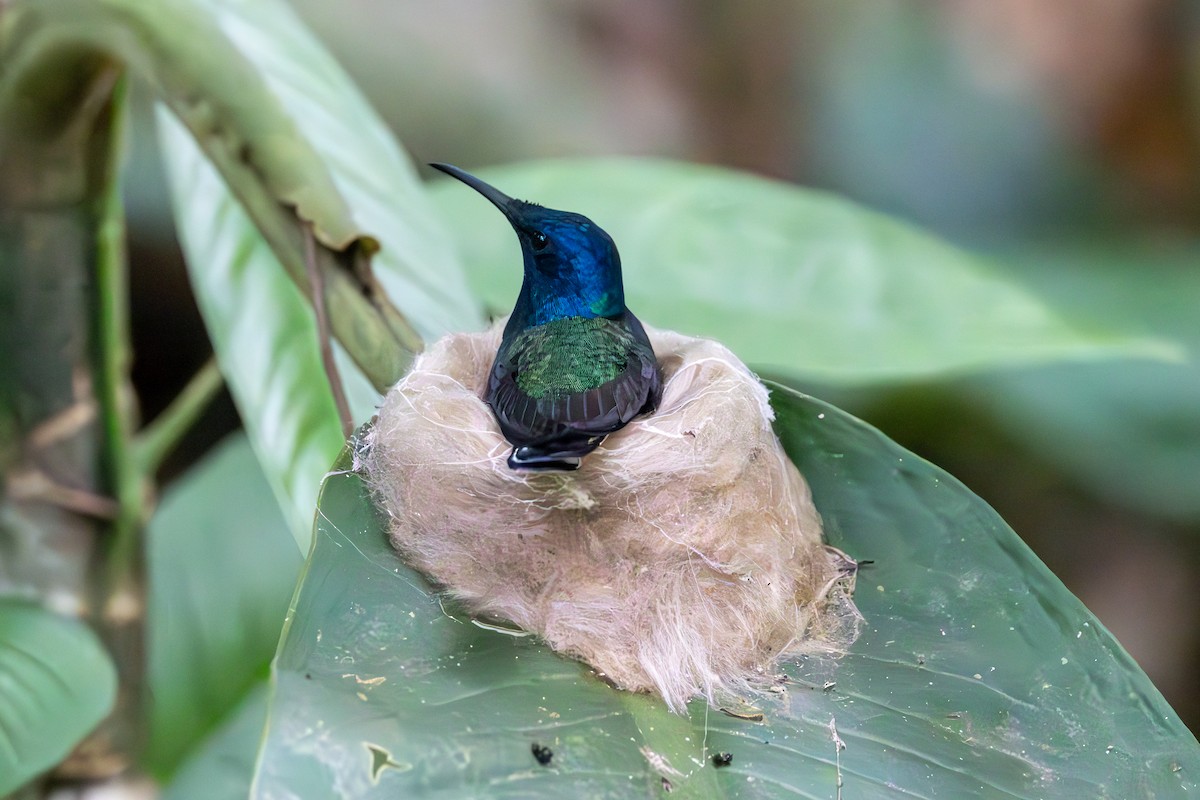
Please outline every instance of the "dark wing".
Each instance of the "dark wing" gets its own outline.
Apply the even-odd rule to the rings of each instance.
[[[657,405],[661,392],[660,371],[652,349],[640,323],[631,313],[624,318],[612,321],[615,335],[620,337],[627,353],[625,367],[616,377],[594,388],[578,392],[531,397],[518,386],[519,355],[513,356],[502,350],[493,366],[487,398],[507,439],[517,446],[580,448],[585,453],[594,448],[603,435],[618,430],[640,413],[652,411]]]

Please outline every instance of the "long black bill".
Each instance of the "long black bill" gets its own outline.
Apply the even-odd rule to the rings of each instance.
[[[512,198],[473,175],[455,166],[444,163],[429,163],[430,166],[453,177],[474,189],[490,201],[507,217],[512,218],[513,206],[514,202]]]

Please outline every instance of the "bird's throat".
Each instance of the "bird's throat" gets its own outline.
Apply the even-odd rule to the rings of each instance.
[[[523,311],[527,325],[543,325],[558,320],[578,317],[589,318],[603,317],[616,318],[625,312],[623,291],[618,278],[615,282],[608,276],[575,273],[556,280],[539,276],[535,279],[527,279],[521,293],[523,303],[519,301],[514,313]]]

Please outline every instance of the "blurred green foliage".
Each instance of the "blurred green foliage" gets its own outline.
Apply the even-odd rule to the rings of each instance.
[[[414,0],[295,1],[368,94],[365,99],[283,2],[168,0],[157,12],[123,0],[96,2],[50,37],[22,36],[76,0],[48,0],[29,16],[0,11],[0,51],[9,54],[98,46],[142,75],[128,185],[135,307],[163,306],[172,329],[135,329],[135,346],[178,333],[191,303],[185,293],[147,294],[147,275],[179,270],[162,174],[154,165],[151,96],[163,97],[191,131],[163,122],[180,234],[192,258],[193,283],[264,477],[239,441],[185,475],[152,523],[151,691],[159,695],[147,768],[176,778],[173,797],[215,796],[243,785],[265,705],[260,681],[297,556],[283,532],[306,544],[317,483],[341,441],[304,294],[304,220],[315,222],[318,263],[334,280],[379,242],[376,270],[399,310],[364,303],[358,273],[330,290],[355,419],[370,417],[381,376],[400,369],[415,338],[482,322],[457,265],[460,253],[483,300],[503,311],[517,273],[500,234],[466,193],[440,195],[440,215],[371,105],[415,153],[468,166],[531,157],[620,153],[714,162],[827,189],[934,230],[984,258],[842,201],[742,176],[664,162],[536,162],[495,173],[509,191],[583,210],[614,231],[630,266],[631,303],[650,322],[722,336],[749,357],[880,424],[889,435],[963,474],[1089,603],[1120,586],[1112,626],[1190,724],[1200,719],[1193,677],[1200,648],[1200,329],[1196,325],[1200,149],[1197,120],[1200,15],[1184,2],[1138,0],[1096,8],[1000,1],[916,6],[898,0],[677,5],[652,3],[453,3],[431,8]],[[51,727],[19,729],[20,782],[57,760],[111,701],[102,653],[69,714],[70,692],[34,693]],[[87,291],[88,248],[58,236],[39,238],[70,253],[74,288]],[[44,613],[24,628],[40,647],[71,626]],[[243,507],[245,528],[205,516],[218,496]],[[0,452],[11,461],[19,431],[4,414]],[[199,688],[195,672],[221,671],[221,681]],[[0,287],[12,287],[14,258],[4,258]],[[148,397],[157,378],[151,364],[139,389]],[[178,608],[193,608],[193,624],[177,625]],[[3,230],[5,254],[25,241]],[[25,355],[60,346],[47,335]],[[266,484],[279,500],[286,523],[272,509]],[[72,351],[98,356],[77,336]],[[67,175],[88,165],[63,158]]]

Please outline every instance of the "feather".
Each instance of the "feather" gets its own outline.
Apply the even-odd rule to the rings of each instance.
[[[656,408],[662,390],[656,358],[640,323],[629,311],[618,318],[569,318],[523,330],[502,345],[492,368],[486,397],[506,438],[528,458],[553,454],[555,460],[582,457],[596,448],[605,435],[618,430],[634,418]]]

